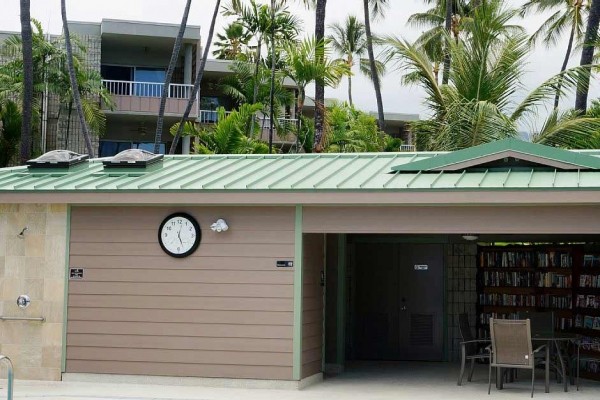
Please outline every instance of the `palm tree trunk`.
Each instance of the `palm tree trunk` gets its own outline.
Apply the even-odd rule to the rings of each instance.
[[[68,148],[69,139],[70,129],[72,114],[73,105],[73,101],[70,101],[69,104],[68,108],[67,125],[65,136],[65,140],[64,149]]]
[[[258,92],[259,86],[258,77],[260,65],[262,48],[262,43],[263,39],[262,36],[259,36],[258,40],[256,53],[255,58],[254,82],[253,95],[253,104],[256,104],[258,97]]]
[[[188,118],[192,108],[197,98],[199,102],[200,94],[200,88],[206,64],[207,59],[209,55],[209,51],[212,41],[217,18],[221,2],[221,0],[217,0],[215,6],[210,27],[202,58],[194,84],[186,109],[180,121],[178,129],[169,151],[169,154],[174,154],[183,131],[185,123]]]
[[[352,79],[350,75],[348,75],[348,91],[349,105],[352,106],[353,106],[352,89]]]
[[[578,83],[575,104],[575,109],[579,110],[583,113],[585,113],[587,109],[587,104],[591,74],[591,65],[593,61],[594,51],[594,43],[597,39],[598,35],[598,30],[600,23],[600,1],[596,0],[593,0],[590,6],[587,25],[583,43],[584,43],[580,62],[580,66],[584,67],[585,73],[582,81]]]
[[[187,23],[191,4],[191,0],[187,0],[179,30],[174,45],[166,75],[161,97],[157,122],[154,146],[154,153],[159,153],[162,139],[162,135],[167,97],[169,94],[170,85],[173,73],[177,63]]]
[[[77,81],[74,67],[72,50],[66,10],[66,0],[61,0],[61,11],[63,26],[63,30],[65,38],[65,44],[67,56],[67,64],[73,100],[79,119],[88,154],[90,158],[94,157],[94,152],[88,127],[84,116],[80,94]]]
[[[570,35],[568,43],[567,49],[563,63],[560,71],[561,75],[567,68],[570,57],[572,50],[574,39],[576,26],[574,24],[571,29]],[[560,97],[563,78],[562,79],[562,75],[559,79],[555,96],[554,103],[554,109],[558,108],[559,104]]]
[[[380,130],[385,130],[385,120],[381,90],[379,75],[377,70],[374,53],[370,19],[369,0],[363,0],[365,24],[365,28],[367,43],[368,54],[372,78],[376,96],[378,115],[378,125]]]
[[[276,62],[275,35],[275,8],[276,4],[275,0],[271,0],[271,30],[270,34],[271,40],[271,66],[270,87],[269,102],[270,100],[269,111],[269,118],[270,122],[269,131],[269,153],[272,153],[273,146],[274,124],[274,98],[275,84]]]
[[[325,85],[323,81],[318,78],[315,82],[315,116],[314,120],[315,134],[315,139],[313,145],[313,149],[318,153],[322,152],[322,147],[321,142],[323,137],[324,127],[325,97]],[[324,61],[325,46],[324,42],[325,38],[325,24],[327,0],[316,0],[315,25],[315,38],[318,44],[317,51],[317,57]]]
[[[23,164],[31,158],[32,134],[32,114],[33,92],[33,66],[32,33],[30,11],[30,0],[20,0],[20,15],[22,43],[23,63],[24,72],[23,79],[22,125],[21,132],[20,159],[20,163]]]
[[[451,61],[450,52],[449,50],[450,44],[446,43],[444,51],[444,66],[442,78],[442,84],[447,84],[449,81],[449,77]],[[452,24],[453,6],[453,0],[446,0],[445,17],[445,29],[448,35],[451,35]]]

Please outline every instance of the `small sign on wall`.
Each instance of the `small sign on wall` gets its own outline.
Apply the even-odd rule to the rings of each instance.
[[[276,262],[276,266],[279,268],[292,268],[294,263],[292,262],[294,261],[286,260],[279,260]]]
[[[83,279],[84,275],[84,269],[82,268],[70,268],[69,273],[69,279],[72,280],[79,280]]]
[[[428,269],[428,265],[414,265],[414,270],[417,271],[427,271]]]

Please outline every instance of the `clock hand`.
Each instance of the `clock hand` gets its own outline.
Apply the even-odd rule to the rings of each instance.
[[[181,228],[182,230],[181,226],[178,232],[178,236],[181,246],[183,245],[181,238]]]

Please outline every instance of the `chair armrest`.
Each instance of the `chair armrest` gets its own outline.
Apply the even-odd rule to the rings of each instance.
[[[537,348],[533,351],[534,354],[537,353],[542,350],[546,348],[547,345],[543,344],[545,345],[542,345]]]
[[[492,346],[491,344],[487,346],[486,346],[485,350],[486,350],[490,353],[492,353]]]
[[[490,343],[490,340],[488,339],[476,339],[474,340],[464,341],[460,342],[461,346],[462,344],[479,343]]]

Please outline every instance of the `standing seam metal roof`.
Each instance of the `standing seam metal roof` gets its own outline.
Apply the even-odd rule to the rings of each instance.
[[[64,192],[201,191],[335,191],[339,190],[354,191],[460,190],[545,189],[600,189],[600,171],[591,170],[523,169],[481,169],[433,172],[423,171],[392,173],[391,167],[434,158],[447,153],[362,153],[354,154],[239,155],[216,155],[166,156],[161,164],[142,169],[104,169],[100,158],[68,169],[30,169],[26,167],[0,168],[0,192],[19,192],[60,191]],[[587,151],[586,155],[600,160],[600,151],[593,152]]]

